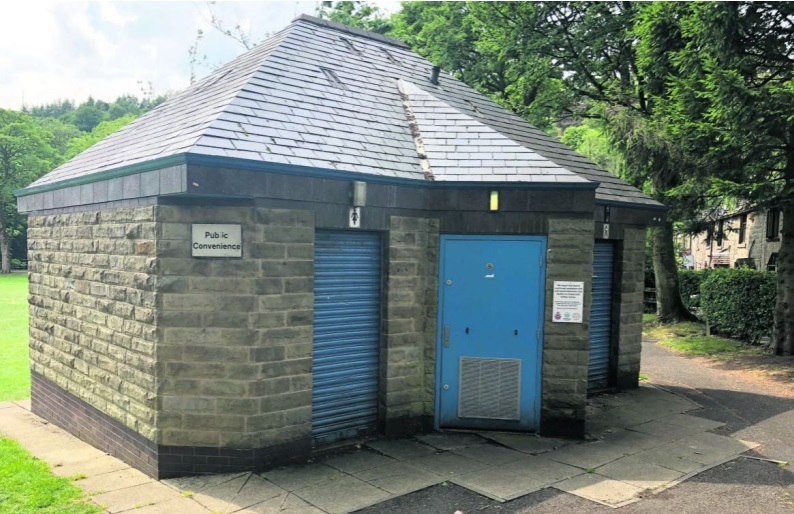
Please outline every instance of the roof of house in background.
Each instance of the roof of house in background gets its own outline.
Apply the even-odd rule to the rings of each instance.
[[[456,79],[442,73],[436,85],[429,80],[433,66],[402,43],[379,35],[304,15],[277,34],[31,184],[28,188],[56,187],[59,182],[103,177],[103,172],[181,154],[219,156],[257,162],[335,170],[392,178],[444,182],[493,182],[563,184],[597,182],[596,201],[637,204],[659,208],[659,203]]]

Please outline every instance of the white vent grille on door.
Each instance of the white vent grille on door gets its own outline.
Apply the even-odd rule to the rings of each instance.
[[[520,420],[521,359],[505,359],[461,357],[460,360],[458,416],[462,418],[476,418],[510,420]]]

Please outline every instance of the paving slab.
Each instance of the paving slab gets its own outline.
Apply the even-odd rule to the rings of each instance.
[[[670,424],[685,428],[702,431],[706,431],[713,430],[720,427],[725,426],[725,423],[704,418],[685,414],[677,414],[660,419],[660,421]]]
[[[736,457],[742,453],[758,446],[756,443],[745,442],[741,440],[710,433],[701,433],[678,440],[672,444],[675,453],[685,452],[682,454],[687,459],[707,465],[719,463],[729,458]]]
[[[333,480],[321,482],[298,490],[294,494],[303,500],[326,512],[336,513],[349,512],[375,504],[390,498],[391,494],[363,481],[348,475]]]
[[[672,443],[665,445],[638,453],[633,456],[647,462],[673,470],[688,474],[702,471],[707,467],[703,464],[686,458],[687,452],[675,451],[676,447]]]
[[[429,445],[405,439],[398,440],[384,440],[374,441],[367,444],[368,447],[388,456],[400,460],[406,460],[424,457],[436,453],[437,449]]]
[[[618,427],[624,428],[644,423],[682,412],[681,407],[674,403],[657,401],[647,405],[638,403],[605,411],[600,415],[593,418],[593,421],[602,422],[606,422]]]
[[[312,505],[296,496],[292,493],[286,493],[239,511],[234,514],[325,514],[325,512]]]
[[[103,455],[82,460],[69,461],[65,462],[61,461],[52,465],[51,471],[58,476],[71,476],[80,475],[88,477],[131,468],[130,466],[122,461],[109,455],[103,454]],[[40,458],[48,462],[50,461],[46,453]]]
[[[443,482],[444,478],[440,476],[418,468],[404,462],[395,461],[384,466],[355,473],[355,477],[383,490],[393,495],[403,495]]]
[[[514,450],[529,454],[540,454],[573,444],[577,444],[580,442],[566,439],[540,437],[534,434],[483,433],[479,434],[484,437]]]
[[[625,454],[630,454],[660,446],[671,440],[654,435],[624,429],[620,429],[612,432],[603,436],[602,442],[608,444],[621,447]]]
[[[248,474],[243,471],[238,473],[194,476],[188,477],[182,477],[160,480],[163,484],[174,488],[181,492],[185,491],[198,492],[214,486],[222,484]]]
[[[323,460],[322,463],[349,474],[353,474],[357,472],[387,465],[396,462],[395,459],[390,458],[366,449],[362,449],[353,453],[338,455]]]
[[[86,493],[101,493],[113,491],[143,484],[152,483],[156,480],[133,468],[128,468],[121,470],[90,476],[86,478],[74,481],[74,484],[81,488]]]
[[[493,444],[483,444],[466,448],[462,448],[454,451],[453,453],[490,465],[499,465],[504,464],[526,457],[526,454],[507,448]]]
[[[31,401],[28,397],[28,399],[16,400],[13,401],[14,404],[27,411],[31,411]]]
[[[661,488],[683,477],[685,473],[669,469],[649,462],[635,455],[622,458],[600,467],[596,470],[598,474],[604,476],[630,484],[644,490],[653,490]]]
[[[474,472],[451,478],[451,482],[501,502],[510,500],[542,488],[546,484],[499,468],[489,467]]]
[[[523,476],[527,478],[548,484],[550,484],[579,475],[585,472],[583,469],[554,461],[544,456],[525,456],[524,458],[500,466],[500,469]]]
[[[410,464],[440,476],[446,479],[455,476],[474,472],[487,466],[487,465],[479,461],[466,457],[452,453],[443,453],[410,460]]]
[[[588,473],[557,483],[552,487],[595,502],[613,507],[617,507],[637,501],[643,489],[630,484],[593,473]]]
[[[220,513],[230,513],[249,507],[280,495],[287,494],[285,490],[266,480],[257,475],[250,473],[229,481],[208,488],[193,495],[193,499],[213,512]]]
[[[111,514],[121,512],[132,509],[139,509],[145,506],[154,505],[178,498],[173,489],[165,485],[156,482],[152,482],[96,495],[91,499],[96,503],[102,506]]]
[[[324,464],[323,463],[304,465],[281,468],[263,473],[262,477],[287,491],[294,491],[347,476],[345,473]]]
[[[134,508],[128,514],[173,514],[192,513],[201,514],[210,513],[212,512],[189,498],[181,497],[172,499],[151,505],[146,505]]]
[[[34,428],[23,434],[8,434],[15,439],[26,448],[26,450],[40,458],[44,455],[49,453],[60,452],[65,455],[72,449],[79,451],[85,447],[87,451],[96,450],[78,439],[71,436],[66,437],[63,433],[55,434],[38,428]],[[104,452],[96,451],[95,456],[104,455]]]
[[[476,434],[468,433],[442,432],[444,433],[433,433],[415,437],[423,443],[434,447],[440,450],[455,450],[485,443],[485,439]]]
[[[655,436],[669,442],[696,434],[702,432],[701,428],[690,426],[683,426],[671,424],[664,421],[668,418],[661,419],[652,421],[642,424],[630,427],[628,430],[639,432]]]
[[[0,409],[3,409],[19,407],[16,404],[10,401],[6,401],[4,402],[0,402]]]
[[[552,460],[578,467],[585,470],[596,468],[603,465],[623,457],[627,454],[626,449],[622,446],[618,444],[607,443],[602,441],[596,441],[575,446],[571,446],[545,454],[546,457]]]

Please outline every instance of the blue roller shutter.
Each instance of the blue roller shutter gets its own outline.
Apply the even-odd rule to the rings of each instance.
[[[611,327],[613,264],[614,248],[612,242],[602,242],[596,241],[594,248],[592,298],[590,317],[589,351],[590,355],[588,375],[588,390],[593,390],[608,387],[609,378],[611,347]]]
[[[317,231],[315,242],[314,337],[313,368],[313,403],[312,428],[314,445],[320,445],[373,432],[377,426],[380,316],[381,249],[378,233],[334,231]]]

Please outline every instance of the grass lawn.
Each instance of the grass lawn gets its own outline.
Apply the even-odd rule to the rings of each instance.
[[[706,357],[722,369],[744,372],[774,380],[791,388],[794,381],[794,357],[775,356],[772,351],[764,347],[743,344],[739,341],[717,336],[705,336],[705,324],[688,322],[657,326],[654,315],[643,315],[643,335],[678,353],[694,356]]]
[[[28,284],[27,273],[16,272],[9,275],[0,273],[0,401],[20,399],[29,397],[30,381],[28,359]]]
[[[29,513],[44,514],[100,514],[102,510],[84,498],[80,489],[68,479],[52,475],[45,463],[32,457],[17,442],[0,436],[0,514],[25,514]]]
[[[740,341],[722,337],[705,335],[705,325],[701,323],[685,322],[675,324],[657,325],[654,318],[648,318],[644,314],[643,321],[643,332],[646,336],[656,340],[662,345],[675,351],[692,355],[708,356],[715,358],[732,358],[751,355],[762,355],[768,352],[760,346],[743,345]]]

